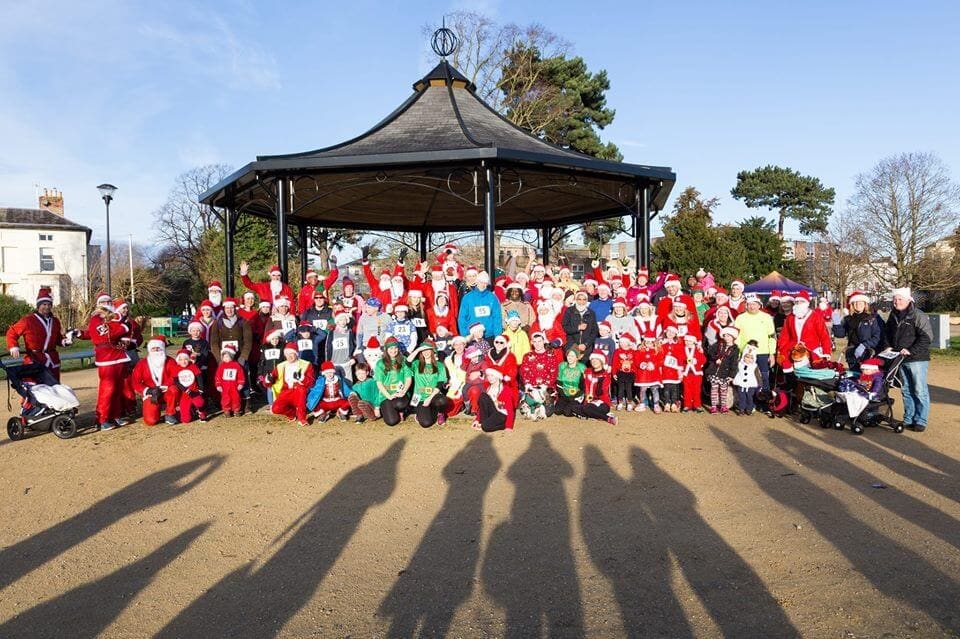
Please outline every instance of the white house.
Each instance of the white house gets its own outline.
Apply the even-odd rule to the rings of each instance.
[[[41,287],[51,287],[55,306],[63,302],[70,303],[74,290],[85,298],[89,292],[89,264],[99,259],[100,246],[90,246],[91,229],[66,219],[63,215],[63,198],[59,191],[45,190],[39,199],[40,209],[0,208],[0,292],[23,299],[33,304]]]

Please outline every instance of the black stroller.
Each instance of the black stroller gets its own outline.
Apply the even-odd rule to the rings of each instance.
[[[882,390],[876,396],[868,399],[865,407],[854,415],[851,414],[848,402],[845,398],[845,393],[856,393],[856,381],[848,377],[829,380],[797,380],[804,388],[800,411],[800,422],[807,423],[817,416],[821,427],[842,430],[847,427],[856,435],[863,434],[865,428],[886,424],[896,433],[903,433],[904,423],[893,417],[893,406],[895,401],[889,394],[889,389],[901,386],[899,371],[904,358],[899,356],[884,361]]]
[[[12,410],[9,399],[9,389],[11,385],[22,398],[19,414],[8,419],[7,426],[7,434],[12,441],[23,439],[29,432],[45,432],[52,431],[58,438],[69,439],[77,433],[76,417],[78,410],[79,402],[70,387],[58,384],[48,369],[41,364],[36,363],[17,365],[5,365],[0,359],[0,369],[5,371],[8,384],[8,410]]]

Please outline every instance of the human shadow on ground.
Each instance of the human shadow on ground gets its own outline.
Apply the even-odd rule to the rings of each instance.
[[[149,508],[178,497],[200,484],[222,464],[225,458],[221,456],[208,456],[158,471],[133,483],[101,500],[86,510],[66,520],[0,551],[0,590],[31,571],[130,514]]]
[[[310,600],[322,580],[350,540],[369,509],[387,500],[395,489],[398,462],[406,440],[398,440],[378,458],[350,471],[323,497],[289,526],[277,539],[290,535],[280,548],[259,567],[252,561],[236,569],[203,593],[158,633],[157,637],[216,636],[264,638],[276,636],[287,622]]]
[[[884,490],[873,487],[879,482],[875,476],[834,454],[809,445],[802,441],[785,433],[775,431],[766,435],[772,444],[794,458],[804,466],[825,475],[836,478],[892,513],[924,529],[956,548],[960,549],[960,521],[937,508],[929,505],[910,495],[904,490]],[[905,475],[905,479],[911,479],[910,475]]]
[[[596,446],[587,446],[584,453],[586,468],[580,499],[580,517],[581,527],[592,561],[612,583],[627,637],[696,637],[671,586],[671,556],[725,637],[756,636],[790,637],[799,635],[779,604],[750,566],[699,514],[694,493],[661,469],[646,451],[634,446],[629,453],[633,476],[625,480],[616,473]]]
[[[842,433],[832,430],[813,429],[799,425],[793,425],[797,431],[842,450],[859,454],[951,500],[960,501],[960,463],[920,442],[912,435],[900,435],[881,430],[877,434],[883,437],[874,437],[874,429],[868,430],[865,437],[853,437],[848,433]],[[901,455],[910,457],[938,470],[933,470],[902,457]]]
[[[956,604],[960,599],[960,589],[956,581],[909,548],[879,532],[853,515],[842,501],[796,471],[797,466],[788,466],[768,456],[751,449],[715,427],[710,427],[711,431],[730,451],[743,469],[768,496],[805,517],[822,537],[834,546],[858,572],[883,594],[925,613],[944,628],[956,633],[960,628],[960,618]],[[858,601],[862,601],[864,595],[856,594]]]
[[[529,447],[510,467],[507,476],[516,487],[509,520],[499,525],[491,535],[482,566],[482,578],[485,590],[506,612],[505,637],[584,636],[583,616],[579,584],[571,548],[571,528],[567,497],[563,484],[564,478],[573,476],[574,469],[550,444],[544,433],[534,433]]]
[[[456,610],[473,593],[475,573],[480,554],[480,541],[483,517],[483,500],[488,487],[502,465],[488,436],[480,436],[475,438],[448,463],[442,474],[449,487],[444,503],[422,538],[413,556],[380,606],[380,615],[393,618],[387,637],[445,637]]]
[[[63,637],[81,638],[99,636],[123,611],[130,602],[153,581],[156,575],[186,550],[192,542],[208,528],[209,524],[200,524],[180,534],[145,557],[127,565],[100,579],[81,585],[51,600],[38,605],[0,625],[0,637],[9,638],[21,637],[33,639],[49,637],[59,639]]]
[[[960,390],[944,387],[932,385],[928,385],[931,402],[943,403],[950,405],[956,405],[960,404]]]

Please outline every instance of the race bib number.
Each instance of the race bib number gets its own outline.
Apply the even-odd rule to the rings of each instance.
[[[177,373],[177,378],[180,385],[185,388],[188,388],[193,385],[196,379],[195,374],[191,370],[187,369],[183,369]]]
[[[313,350],[313,344],[312,340],[308,339],[300,339],[297,341],[298,349],[302,351],[307,350]]]
[[[491,310],[489,306],[484,305],[475,307],[474,311],[476,317],[489,317],[491,313]]]
[[[288,331],[296,329],[296,320],[292,319],[285,319],[281,321],[281,326],[284,331]]]
[[[688,328],[686,324],[682,324],[677,326],[679,336],[685,336],[688,332]]]
[[[280,358],[281,353],[280,349],[276,348],[273,348],[264,350],[264,358],[268,360],[275,360]]]
[[[669,354],[664,360],[664,364],[669,367],[676,367],[678,363],[675,357]]]
[[[409,326],[403,325],[399,325],[394,328],[394,334],[398,336],[409,336],[410,332]]]
[[[333,340],[333,350],[346,350],[349,346],[349,339],[346,337],[338,337]]]
[[[313,319],[313,324],[314,328],[319,329],[325,329],[326,325],[326,321],[322,319],[315,319],[314,321]]]
[[[237,371],[231,368],[223,371],[222,379],[225,381],[236,381],[237,377]]]
[[[104,336],[108,335],[109,331],[109,328],[104,324],[102,324],[96,327],[97,332],[100,336]]]
[[[426,323],[424,319],[422,318],[416,317],[418,318],[413,318],[412,321],[413,325],[418,328],[422,328],[426,327]]]
[[[221,350],[222,349],[232,345],[233,349],[239,353],[240,349],[238,340],[227,340],[222,342]]]

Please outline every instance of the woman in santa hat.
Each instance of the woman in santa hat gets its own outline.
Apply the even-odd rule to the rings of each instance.
[[[430,334],[437,335],[439,326],[444,326],[448,335],[457,335],[457,315],[449,305],[449,297],[446,291],[435,292],[433,302],[427,310],[427,315],[428,327]]]
[[[849,313],[836,328],[836,337],[841,338],[846,337],[848,341],[845,351],[845,358],[848,368],[853,371],[858,371],[862,361],[871,357],[878,350],[883,337],[884,324],[878,314],[870,309],[868,296],[860,291],[855,291],[847,298]]]
[[[586,419],[594,419],[603,420],[613,425],[617,425],[618,421],[616,416],[611,411],[612,401],[610,395],[612,376],[608,366],[606,357],[601,352],[592,352],[589,357],[589,365],[584,372],[582,400],[574,406],[573,411],[576,416]]]
[[[487,353],[487,366],[493,365],[498,367],[504,375],[503,380],[504,385],[514,393],[515,402],[519,403],[518,367],[518,363],[515,356],[510,348],[509,338],[505,333],[494,337],[493,342],[493,346]]]
[[[506,431],[511,432],[514,427],[516,406],[513,391],[504,383],[504,372],[495,366],[488,366],[485,371],[485,390],[480,395],[478,399],[477,417],[472,426],[477,430],[482,430],[486,432]]]

